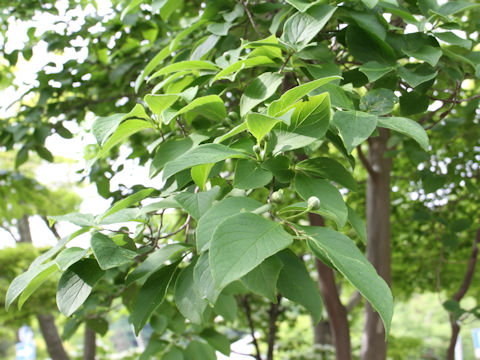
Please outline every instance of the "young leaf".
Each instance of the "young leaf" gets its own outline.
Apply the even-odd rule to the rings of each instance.
[[[233,216],[226,219],[218,225],[214,231],[210,248],[210,264],[216,288],[221,288],[238,279],[252,270],[263,262],[267,258],[290,245],[294,239],[283,229],[281,224],[266,219],[258,215],[250,213],[241,213]]]
[[[180,95],[167,94],[153,95],[149,94],[144,97],[144,100],[152,112],[158,115],[160,115],[164,110],[168,108],[175,103],[178,99]]]
[[[56,299],[59,310],[67,317],[73,314],[85,301],[90,294],[94,286],[103,275],[104,271],[100,269],[97,263],[94,259],[84,259],[77,262],[71,266],[64,272],[59,280]]]
[[[426,132],[421,125],[414,121],[410,119],[401,117],[378,117],[378,126],[390,129],[398,132],[410,137],[416,141],[426,152],[429,148],[429,141],[428,136]]]
[[[169,265],[162,268],[151,275],[140,289],[132,312],[130,316],[130,320],[134,327],[135,333],[138,336],[139,331],[144,327],[148,319],[153,312],[163,301],[168,287],[173,277],[179,263],[175,263],[170,265]]]
[[[333,266],[369,301],[374,309],[378,312],[384,323],[387,336],[390,330],[390,326],[393,313],[393,299],[390,289],[383,279],[379,276],[374,268],[355,245],[352,240],[342,234],[324,227],[304,227],[304,229],[310,237],[307,241],[309,247],[314,254],[321,259],[324,256],[328,258]]]
[[[107,236],[97,232],[92,236],[90,244],[91,244],[91,247],[101,269],[105,270],[121,266],[130,262],[137,256],[136,252],[120,247],[117,245]]]
[[[377,126],[377,116],[357,111],[343,111],[339,112],[336,112],[333,118],[333,122],[340,132],[344,141],[346,148],[349,154],[358,145],[359,145],[371,135]]]
[[[281,269],[284,267],[283,262],[276,255],[268,258],[258,266],[241,278],[243,285],[251,291],[262,296],[263,296],[273,303],[277,303],[277,281],[279,277]]]
[[[192,167],[191,172],[191,176],[196,185],[198,186],[201,191],[205,191],[205,185],[208,179],[210,173],[212,169],[215,164],[213,163],[208,163],[210,164],[205,164],[199,165]]]
[[[240,115],[243,116],[256,106],[273,95],[279,86],[282,82],[283,78],[280,74],[267,72],[262,74],[258,77],[253,80],[247,87],[244,92],[240,100]]]
[[[262,206],[263,204],[253,199],[245,197],[229,197],[220,201],[207,211],[199,220],[196,230],[196,245],[198,251],[207,251],[210,247],[213,231],[223,220],[232,215],[237,214],[243,211],[252,211]]]
[[[277,284],[280,293],[287,298],[302,305],[311,312],[315,325],[320,320],[322,308],[322,299],[317,286],[311,278],[303,262],[290,250],[285,250],[277,254],[283,265]]]

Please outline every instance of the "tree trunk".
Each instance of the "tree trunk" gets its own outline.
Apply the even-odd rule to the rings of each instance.
[[[325,345],[333,345],[333,340],[332,333],[330,328],[330,324],[328,320],[323,320],[322,318],[318,324],[314,325],[313,326],[314,344]]]
[[[336,360],[351,360],[351,347],[349,330],[349,326],[346,309],[341,302],[335,282],[334,273],[332,269],[316,258],[315,264],[317,269],[319,281],[319,285],[324,304],[328,314],[331,332],[333,336],[333,341],[335,346]],[[324,219],[319,215],[311,213],[309,215],[310,224],[313,226],[324,226]]]
[[[84,345],[83,360],[95,360],[96,350],[96,333],[87,326],[85,326],[84,341]]]
[[[39,323],[40,329],[45,340],[47,346],[47,350],[52,360],[68,360],[69,358],[63,347],[62,341],[58,333],[54,318],[52,314],[38,314],[37,317]]]
[[[366,200],[367,216],[367,258],[373,265],[381,277],[390,285],[391,281],[390,254],[390,173],[392,165],[392,158],[385,156],[389,134],[388,129],[378,128],[379,136],[369,138],[369,153],[368,160],[373,171],[368,177],[367,184],[367,196]],[[365,360],[386,360],[387,346],[383,324],[378,313],[374,312],[370,304],[366,302],[364,325],[364,329],[362,337],[361,358]]]
[[[47,347],[47,350],[52,360],[68,360],[69,358],[64,348],[55,323],[54,318],[52,314],[38,314],[37,317],[41,331]],[[27,243],[32,243],[31,234],[29,224],[29,219],[28,215],[24,215],[22,218],[18,219],[17,227],[20,238],[20,242]]]

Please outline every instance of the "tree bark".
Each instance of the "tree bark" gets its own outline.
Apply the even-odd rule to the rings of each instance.
[[[29,219],[28,215],[24,215],[22,218],[18,219],[17,226],[20,238],[20,242],[25,243],[32,243],[31,233],[30,230],[29,223]]]
[[[58,333],[54,318],[52,314],[38,314],[37,317],[39,323],[40,329],[45,340],[47,346],[47,350],[52,360],[69,360],[69,357],[65,351],[63,345],[62,341]]]
[[[378,128],[379,136],[370,138],[368,160],[371,168],[367,182],[367,196],[366,200],[367,216],[367,258],[374,266],[381,277],[390,285],[391,281],[390,226],[390,174],[392,166],[392,158],[385,156],[389,134],[388,129]],[[380,316],[374,311],[370,304],[366,302],[364,324],[364,329],[362,337],[361,356],[362,360],[386,360],[387,344],[385,340],[385,331]]]
[[[84,343],[83,360],[95,360],[96,350],[96,333],[87,326],[85,324]]]
[[[339,296],[335,281],[333,270],[316,258],[315,262],[318,274],[320,290],[324,304],[328,314],[330,327],[336,352],[336,360],[352,360],[349,326],[346,309],[341,302]],[[309,218],[311,226],[324,226],[324,220],[320,215],[309,213]]]

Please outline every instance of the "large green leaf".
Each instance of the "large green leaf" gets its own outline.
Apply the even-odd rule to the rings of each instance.
[[[330,82],[341,78],[337,76],[330,76],[332,77],[321,78],[295,87],[289,90],[282,95],[279,99],[272,102],[269,106],[267,112],[269,116],[276,116],[280,115],[284,113],[295,103],[314,90]]]
[[[359,61],[364,63],[375,61],[384,64],[394,65],[395,61],[395,55],[394,51],[390,45],[379,37],[368,31],[354,25],[348,25],[346,33],[346,43],[349,51],[354,58]]]
[[[247,156],[241,152],[231,149],[226,146],[219,144],[202,144],[187,151],[175,159],[167,163],[165,166],[163,174],[163,179],[167,179],[172,176],[185,169],[198,165],[218,162],[230,158],[245,158]]]
[[[307,243],[309,247],[315,255],[321,259],[324,257],[328,258],[333,266],[370,302],[372,306],[380,315],[384,323],[387,336],[390,330],[390,326],[393,314],[393,299],[390,289],[383,279],[379,276],[374,268],[355,245],[352,240],[342,234],[324,227],[305,227],[304,229],[309,236]]]
[[[260,143],[263,138],[281,119],[274,118],[266,115],[255,113],[251,113],[247,115],[247,121],[246,121],[248,129],[257,140],[257,143]]]
[[[423,45],[417,49],[413,50],[407,49],[402,49],[403,53],[404,53],[408,56],[413,57],[417,59],[422,60],[428,63],[432,66],[436,66],[439,60],[443,53],[441,49],[437,47],[435,47],[428,45]]]
[[[137,256],[136,252],[123,248],[117,245],[107,236],[103,234],[96,232],[92,237],[90,243],[91,247],[101,269],[105,270],[118,267],[122,265],[126,264],[130,262]]]
[[[392,90],[388,89],[381,88],[377,88],[368,92],[361,98],[359,106],[361,110],[372,114],[379,115],[384,115],[390,113],[393,109],[398,99]]]
[[[206,252],[202,252],[195,265],[193,276],[197,292],[202,299],[208,300],[211,304],[215,304],[221,291],[220,289],[215,288],[215,286],[211,272],[209,261],[209,255],[208,251],[204,251]]]
[[[322,215],[332,219],[336,222],[338,228],[342,228],[346,223],[348,215],[348,211],[345,203],[338,189],[325,180],[312,178],[298,173],[295,179],[295,190],[303,199],[307,200],[311,197],[314,196],[320,199],[320,208],[314,211]]]
[[[160,115],[164,110],[168,108],[175,103],[178,99],[180,95],[170,94],[165,94],[155,95],[149,94],[144,97],[144,100],[152,112],[158,115]]]
[[[344,166],[333,159],[325,157],[318,157],[316,158],[310,158],[299,163],[294,167],[298,170],[304,171],[315,176],[329,179],[353,191],[357,191],[357,185],[355,180],[350,172],[346,170]]]
[[[101,148],[97,155],[97,158],[101,158],[107,154],[114,146],[122,142],[128,138],[132,135],[142,130],[154,128],[154,127],[150,122],[143,120],[138,120],[128,120],[120,124],[112,135],[105,143]]]
[[[377,116],[357,111],[343,111],[334,113],[333,122],[340,132],[344,141],[346,148],[349,154],[358,145],[359,145],[371,135],[377,126]]]
[[[262,296],[263,296],[273,303],[277,303],[277,281],[284,263],[276,255],[268,258],[255,268],[240,279],[242,280],[243,285],[251,291]]]
[[[235,188],[244,189],[253,189],[265,186],[267,184],[271,181],[273,176],[271,172],[261,167],[261,165],[254,161],[241,159],[237,163],[235,170],[235,173],[233,185]]]
[[[378,126],[390,129],[396,131],[412,138],[427,152],[429,148],[429,141],[428,136],[426,132],[421,125],[414,121],[410,119],[401,117],[378,117]]]
[[[306,46],[325,25],[337,8],[324,4],[320,4],[311,7],[304,12],[299,12],[288,18],[284,25],[282,40],[287,43],[295,49],[299,51]]]
[[[182,192],[176,195],[174,198],[182,207],[189,214],[196,220],[199,220],[204,213],[212,206],[213,202],[220,193],[220,187],[214,186],[212,189],[206,192],[194,193],[186,192]]]
[[[195,264],[191,263],[181,271],[176,280],[175,289],[175,302],[179,311],[182,315],[193,323],[200,324],[203,322],[203,315],[208,303],[199,294],[196,290],[194,279],[194,270]]]
[[[179,255],[188,250],[188,246],[186,244],[178,243],[174,243],[165,245],[151,254],[130,273],[128,275],[126,279],[126,285],[130,285],[130,284],[151,274],[157,271],[166,265],[165,262],[168,260],[174,260]]]
[[[70,266],[62,275],[59,281],[56,298],[59,310],[67,317],[71,315],[83,304],[90,294],[94,286],[103,275],[104,271],[100,268],[94,259],[83,259]]]
[[[256,106],[273,95],[281,83],[283,78],[280,74],[267,72],[262,74],[251,82],[245,90],[240,100],[240,112],[241,116],[243,116]]]
[[[104,213],[100,218],[103,219],[112,214],[118,211],[136,204],[140,201],[144,199],[156,190],[155,189],[146,189],[140,190],[117,202]]]
[[[80,260],[88,253],[88,249],[84,249],[79,247],[71,247],[65,249],[61,252],[58,255],[55,259],[55,262],[60,270],[64,271],[70,266]]]
[[[322,308],[322,300],[318,287],[311,278],[303,262],[290,250],[284,250],[277,255],[283,264],[277,284],[279,290],[282,295],[291,300],[304,306],[312,315],[315,324],[320,320]]]
[[[232,215],[237,214],[243,211],[252,211],[262,206],[263,204],[253,199],[245,197],[230,197],[222,200],[209,209],[199,220],[196,230],[196,243],[198,251],[204,251],[210,248],[213,231],[223,220]]]
[[[149,276],[147,280],[140,289],[132,312],[130,316],[130,320],[134,327],[136,335],[138,335],[139,331],[144,327],[149,317],[163,301],[168,287],[177,268],[178,262],[164,267]]]
[[[348,221],[362,241],[365,245],[367,242],[367,232],[366,225],[363,219],[348,205],[347,204],[348,212]]]
[[[175,113],[174,117],[184,114],[188,113],[192,113],[195,115],[200,115],[215,121],[223,121],[226,117],[226,111],[225,106],[222,99],[217,95],[208,95],[206,96],[197,98],[181,109]]]
[[[409,64],[408,66],[398,68],[398,73],[410,86],[415,87],[421,84],[433,79],[437,76],[438,72],[436,71],[430,66],[426,64]]]
[[[217,288],[221,288],[245,275],[259,265],[267,258],[290,245],[293,241],[292,237],[283,229],[281,224],[268,220],[258,215],[250,213],[241,213],[227,218],[217,226],[214,231],[210,248],[210,264],[214,281]]]
[[[53,271],[57,269],[57,267],[53,261],[49,261],[49,262],[42,264],[30,268],[25,272],[21,274],[14,278],[9,287],[6,294],[5,303],[5,308],[7,311],[13,302],[21,295],[31,282],[35,282],[35,279],[44,277],[47,273],[49,274]]]

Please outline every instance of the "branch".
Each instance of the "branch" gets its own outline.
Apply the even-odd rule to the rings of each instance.
[[[248,5],[248,0],[246,1],[242,0],[238,0],[243,7],[252,26],[257,35],[261,38],[262,38],[262,36],[258,29],[256,24],[250,11],[248,8],[247,3]]]
[[[480,94],[477,94],[470,97],[462,99],[443,99],[434,97],[430,97],[430,99],[440,101],[444,103],[453,103],[458,104],[463,102],[467,102],[480,98]]]
[[[366,169],[370,176],[374,177],[378,174],[377,173],[373,168],[368,160],[363,153],[363,152],[360,145],[358,145],[357,148],[358,155],[363,165]]]
[[[269,310],[269,331],[267,340],[268,346],[267,356],[267,360],[273,360],[274,347],[275,343],[277,328],[276,322],[278,317],[280,313],[279,309],[282,296],[279,294],[277,297],[277,304],[272,303]]]
[[[61,237],[58,232],[56,228],[55,224],[50,225],[50,224],[47,217],[45,216],[41,216],[42,220],[44,221],[46,225],[54,235],[59,242],[61,239]]]
[[[255,358],[257,360],[262,360],[261,357],[259,348],[258,343],[255,336],[255,331],[253,322],[251,314],[250,306],[248,300],[248,296],[245,296],[241,298],[241,302],[244,308],[246,315],[248,323],[250,329],[250,333],[252,337],[252,342],[255,348],[256,353]]]

